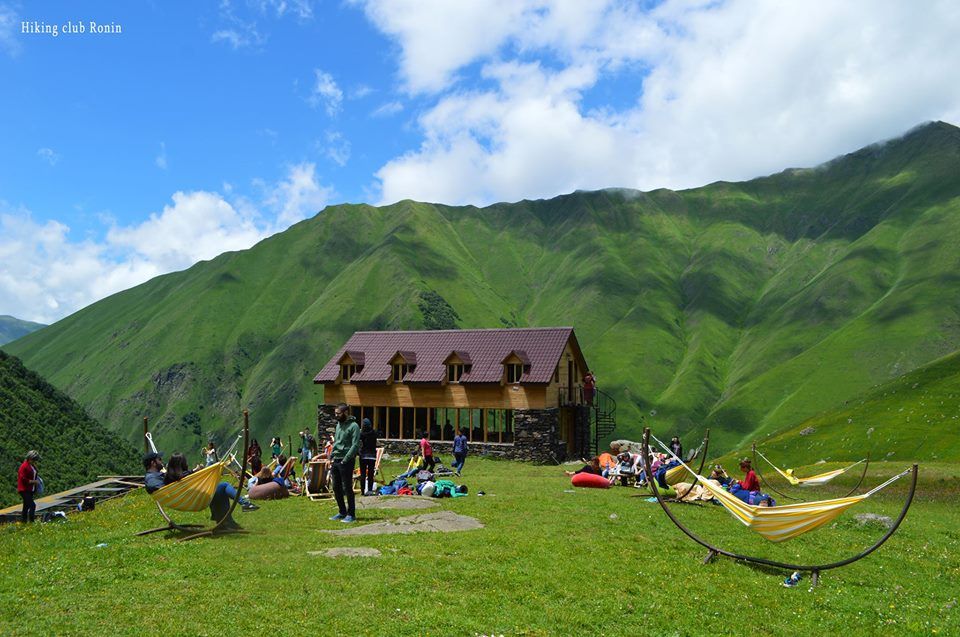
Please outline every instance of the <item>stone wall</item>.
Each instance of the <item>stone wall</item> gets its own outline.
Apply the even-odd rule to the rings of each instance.
[[[332,429],[336,427],[337,421],[334,415],[335,405],[318,404],[318,409],[317,440],[318,442],[326,437],[328,428]]]
[[[563,462],[566,458],[566,447],[559,439],[559,409],[548,409],[514,410],[514,443],[493,443],[469,442],[469,454],[545,463]],[[576,414],[576,428],[578,436],[574,446],[578,449],[589,449],[589,410],[582,406]],[[392,455],[411,455],[418,450],[419,440],[382,439],[380,443]],[[318,432],[321,436],[327,427],[335,427],[336,421],[333,417],[334,405],[318,405]],[[452,442],[430,440],[435,456],[443,456],[448,465],[452,461]]]

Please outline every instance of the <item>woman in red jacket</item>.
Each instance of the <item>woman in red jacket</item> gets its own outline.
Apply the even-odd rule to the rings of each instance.
[[[39,452],[32,450],[27,453],[25,459],[18,471],[17,489],[23,501],[23,506],[21,514],[21,518],[24,523],[28,521],[33,522],[35,519],[36,505],[34,501],[34,495],[38,482],[36,463],[40,458]]]
[[[740,470],[744,472],[744,478],[739,482],[742,488],[748,491],[760,491],[760,485],[756,474],[752,468],[750,459],[742,459],[739,466]]]

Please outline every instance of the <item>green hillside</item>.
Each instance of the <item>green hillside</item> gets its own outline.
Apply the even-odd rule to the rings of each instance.
[[[813,417],[758,444],[771,459],[783,459],[784,464],[810,464],[822,460],[831,461],[861,459],[868,451],[874,460],[901,461],[905,463],[917,461],[960,462],[960,445],[956,444],[960,437],[960,351],[919,368],[843,404],[840,408]]]
[[[25,335],[44,327],[43,324],[22,320],[8,315],[0,315],[0,345],[4,345]]]
[[[168,444],[197,444],[206,434],[231,430],[242,407],[250,406],[258,436],[286,433],[313,421],[321,394],[310,381],[334,350],[356,329],[418,328],[440,319],[466,327],[573,325],[601,388],[618,398],[619,437],[637,437],[643,417],[656,428],[693,436],[710,425],[716,449],[731,449],[835,407],[867,390],[960,349],[960,135],[960,129],[942,122],[921,126],[901,138],[852,153],[813,169],[795,169],[742,183],[717,183],[691,190],[643,192],[615,189],[477,208],[403,201],[389,206],[339,205],[241,252],[228,253],[105,299],[8,347],[84,405],[97,418],[138,443],[140,416],[150,415]]]
[[[3,469],[3,478],[0,482],[0,507],[20,502],[16,490],[16,473],[27,451],[34,448],[42,454],[38,469],[48,493],[54,493],[95,480],[97,475],[135,473],[141,471],[136,451],[126,442],[89,417],[79,405],[24,366],[17,358],[0,351],[0,465]]]

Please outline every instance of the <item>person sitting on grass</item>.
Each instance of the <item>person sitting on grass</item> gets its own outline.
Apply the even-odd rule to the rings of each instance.
[[[145,487],[148,493],[152,493],[165,486],[181,479],[190,473],[186,459],[181,453],[175,453],[171,455],[170,462],[165,476],[163,469],[162,454],[157,452],[149,452],[143,456],[143,465],[145,469]],[[219,521],[229,516],[231,500],[237,497],[237,492],[234,486],[226,482],[219,482],[209,505],[212,520]],[[258,509],[257,505],[252,504],[246,497],[241,496],[239,500],[243,511],[250,511]],[[235,529],[240,528],[230,516],[222,526]]]
[[[740,462],[739,469],[745,473],[744,478],[740,482],[740,486],[747,491],[760,491],[760,486],[758,478],[751,465],[751,461],[749,458],[745,458]]]
[[[622,486],[628,486],[628,479],[637,475],[637,464],[639,461],[639,455],[628,453],[630,452],[622,452],[617,456],[618,462],[616,473],[620,478]]]
[[[584,473],[595,475],[603,475],[603,470],[601,466],[599,457],[595,456],[591,460],[580,469],[576,471],[564,471],[565,475],[572,476],[577,474]]]

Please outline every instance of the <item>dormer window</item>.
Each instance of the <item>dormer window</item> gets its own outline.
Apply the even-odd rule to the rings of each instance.
[[[523,372],[523,365],[518,363],[509,363],[505,365],[506,371],[506,382],[509,384],[519,383]]]
[[[401,383],[407,374],[412,374],[416,368],[416,354],[411,351],[398,351],[390,360],[392,371],[392,382]]]
[[[459,383],[464,372],[464,364],[447,364],[447,377],[448,383]]]
[[[350,383],[353,376],[363,370],[364,364],[364,356],[363,352],[355,351],[348,351],[343,354],[339,361],[340,371],[340,381],[343,383]]]
[[[414,371],[416,366],[403,363],[398,363],[393,365],[393,382],[402,382],[404,377],[406,374]]]

